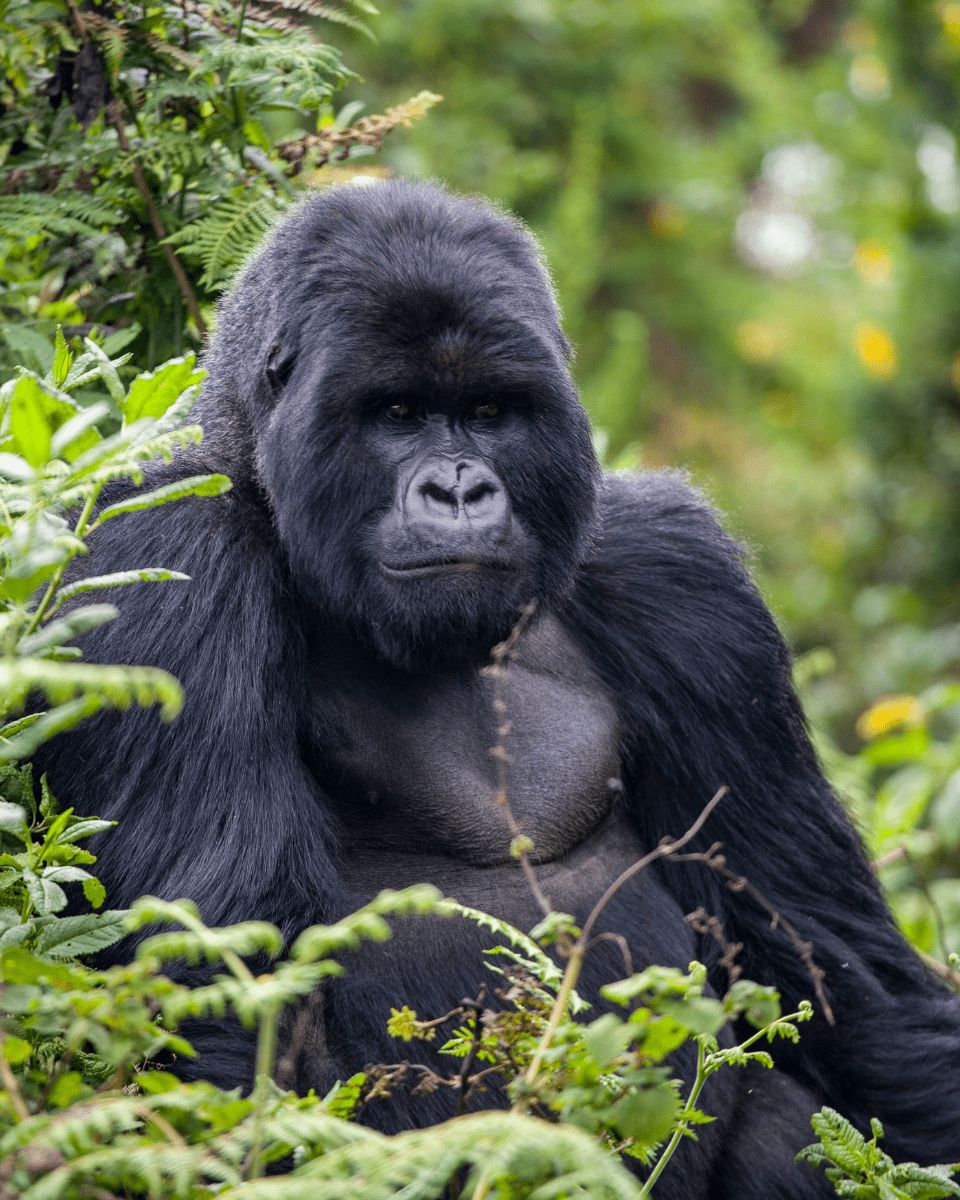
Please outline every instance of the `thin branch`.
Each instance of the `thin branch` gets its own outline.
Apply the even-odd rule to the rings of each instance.
[[[818,1002],[828,1023],[835,1026],[835,1019],[822,986],[825,973],[812,958],[813,944],[803,940],[787,919],[782,916],[746,877],[739,875],[728,868],[724,856],[717,854],[721,843],[715,843],[707,852],[674,856],[674,861],[702,862],[727,880],[727,886],[733,893],[746,892],[771,916],[771,930],[781,926],[789,937],[798,955],[805,965],[812,980]]]
[[[589,936],[595,923],[603,909],[613,896],[629,879],[659,858],[674,855],[676,851],[688,843],[700,830],[716,806],[729,790],[728,785],[722,785],[702,811],[695,822],[682,837],[676,840],[664,837],[656,848],[630,866],[609,886],[588,917],[578,941],[585,943]]]
[[[929,881],[920,864],[905,843],[901,844],[871,864],[875,871],[904,859],[908,863],[920,886],[934,917],[941,952],[945,958],[948,954],[945,925],[941,910],[932,893]]]
[[[187,1142],[168,1121],[158,1113],[141,1104],[136,1104],[135,1110],[144,1120],[153,1124],[163,1135],[167,1141],[181,1149],[187,1149]]]
[[[740,942],[731,943],[727,941],[722,924],[717,917],[708,915],[702,906],[693,912],[685,916],[684,920],[698,933],[712,936],[721,948],[722,954],[718,964],[728,972],[728,988],[732,988],[742,973],[742,969],[735,961],[737,955],[744,947],[744,943]]]
[[[624,961],[625,977],[634,975],[632,957],[626,938],[620,934],[608,931],[604,931],[592,938],[583,948],[585,954],[600,941],[609,940],[615,942],[620,949]]]
[[[498,784],[495,801],[502,809],[513,838],[511,850],[518,858],[534,897],[545,917],[553,911],[550,898],[544,895],[529,857],[529,849],[534,847],[530,839],[526,838],[510,807],[507,784],[507,764],[512,761],[506,749],[506,742],[512,723],[506,719],[507,706],[502,694],[509,676],[508,662],[516,659],[516,647],[523,632],[535,613],[538,601],[533,598],[522,611],[519,619],[506,639],[492,648],[493,665],[483,669],[483,673],[494,679],[494,697],[492,705],[497,717],[498,742],[489,752],[497,760]]]
[[[875,860],[871,864],[872,870],[877,871],[902,859],[908,854],[905,846],[901,844],[886,854]]]
[[[141,164],[134,154],[125,130],[118,100],[112,99],[107,107],[107,113],[111,124],[115,130],[122,150],[131,156],[131,166],[134,183],[144,200],[152,228],[178,286],[200,336],[205,339],[207,331],[193,287],[183,266],[171,245],[166,241],[168,234],[156,206]]]
[[[483,984],[476,1000],[463,1000],[463,1008],[473,1011],[473,1022],[471,1046],[463,1061],[459,1075],[459,1092],[456,1116],[461,1116],[465,1114],[467,1102],[471,1088],[470,1077],[470,1072],[482,1047],[483,1033],[481,1022],[481,1013],[487,985]]]

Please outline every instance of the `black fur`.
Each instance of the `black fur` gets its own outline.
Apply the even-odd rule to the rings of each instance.
[[[247,268],[221,311],[199,417],[207,432],[203,450],[151,471],[151,484],[207,469],[229,473],[235,490],[217,500],[190,501],[108,524],[94,539],[97,571],[157,564],[187,572],[193,582],[129,589],[116,622],[85,641],[93,659],[162,665],[184,682],[186,709],[169,728],[147,712],[105,715],[52,742],[42,758],[60,800],[120,821],[98,847],[100,872],[116,905],[144,893],[193,898],[210,924],[265,917],[292,935],[383,886],[432,877],[453,893],[509,878],[479,847],[497,844],[499,825],[469,795],[491,740],[477,668],[531,596],[541,606],[516,704],[530,707],[528,754],[560,799],[541,805],[537,785],[517,792],[548,839],[586,819],[597,844],[628,855],[686,830],[721,783],[731,788],[698,839],[701,848],[722,840],[726,856],[812,944],[838,1024],[804,1025],[799,1048],[776,1046],[777,1072],[726,1073],[704,1102],[718,1117],[664,1177],[657,1193],[677,1200],[797,1198],[833,1194],[825,1179],[791,1157],[810,1138],[809,1113],[827,1102],[861,1125],[881,1117],[890,1153],[925,1163],[960,1159],[960,1008],[897,934],[855,832],[820,773],[790,681],[790,658],[774,623],[708,505],[674,473],[601,478],[569,373],[554,301],[535,247],[521,228],[486,206],[427,186],[391,184],[333,191],[302,206]],[[351,975],[324,994],[294,1076],[299,1087],[322,1086],[372,1060],[397,1057],[382,1029],[391,1003],[438,1015],[481,982],[480,935],[455,923],[404,923],[396,943],[356,958]],[[694,953],[716,969],[716,947],[692,936],[681,915],[702,905],[721,919],[748,977],[778,986],[788,1010],[813,990],[789,938],[745,894],[730,894],[702,864],[661,864],[610,905],[607,927],[626,934],[637,962],[686,963]],[[460,561],[466,517],[444,552],[432,511],[406,525],[397,481],[405,471],[446,521],[468,509],[429,474],[448,450],[469,456],[499,508],[474,538],[481,564]],[[250,1047],[238,1031],[198,1029],[202,1073],[225,1085],[250,1079]],[[582,909],[606,886],[578,861],[579,834],[543,867]],[[389,1129],[446,1115],[441,1102],[409,1103],[373,1119]],[[595,790],[609,752],[618,763],[625,790],[612,808]],[[383,564],[416,567],[441,556],[433,578],[395,583]],[[382,416],[390,408],[427,414],[408,438]],[[608,942],[586,988],[623,973]],[[590,726],[594,766],[563,751]],[[465,787],[447,779],[451,745],[468,764]],[[493,398],[503,407],[488,428],[470,414]],[[523,899],[504,903],[514,920],[527,917]]]

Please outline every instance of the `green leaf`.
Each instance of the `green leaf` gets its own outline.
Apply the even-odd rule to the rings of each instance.
[[[58,387],[62,387],[69,373],[73,360],[73,354],[69,348],[63,336],[62,330],[59,325],[56,330],[54,359],[51,369],[51,382]]]
[[[62,964],[45,962],[19,947],[12,947],[4,950],[0,958],[0,970],[5,984],[35,985],[44,982],[63,991],[83,990],[88,991],[94,986],[95,978],[80,967],[73,968]]]
[[[55,881],[38,876],[32,869],[25,868],[23,872],[23,881],[36,911],[39,915],[44,916],[61,911],[67,905],[67,896]]]
[[[682,1044],[690,1035],[690,1031],[668,1016],[664,1015],[649,1022],[644,1036],[642,1049],[646,1056],[657,1062]]]
[[[58,918],[43,928],[36,942],[36,952],[58,959],[68,959],[94,953],[118,942],[129,932],[126,924],[127,910],[109,910],[101,914],[92,913]],[[87,883],[99,883],[90,878]],[[87,892],[86,882],[83,891]]]
[[[154,372],[139,375],[133,383],[126,399],[120,406],[127,426],[144,417],[160,418],[187,388],[199,384],[206,375],[206,370],[195,370],[196,357],[192,353],[168,361]]]
[[[27,374],[19,379],[10,402],[10,448],[19,454],[33,467],[39,467],[49,461],[53,428],[47,416],[43,393],[35,377]]]
[[[110,406],[103,402],[99,402],[67,419],[51,437],[50,452],[52,458],[62,457],[71,462],[102,440],[100,434],[93,428],[98,421],[110,415]]]
[[[142,330],[142,325],[137,321],[133,321],[130,325],[117,331],[104,339],[102,348],[108,356],[117,355],[139,336]]]
[[[62,1108],[68,1107],[86,1090],[81,1073],[76,1071],[70,1071],[59,1076],[52,1087],[48,1098],[49,1102],[53,1107]]]
[[[83,818],[68,827],[58,840],[59,844],[70,844],[82,839],[107,830],[113,827],[116,822],[91,818]]]
[[[42,744],[58,733],[74,727],[83,719],[96,713],[102,705],[100,697],[96,695],[85,695],[56,706],[42,714],[22,732],[0,744],[0,761],[14,761],[32,756]]]
[[[109,506],[101,511],[97,520],[90,527],[88,532],[92,532],[106,521],[122,514],[154,507],[192,495],[203,496],[219,495],[229,490],[232,486],[230,479],[222,474],[190,477],[147,493],[143,493],[126,500]]]
[[[366,1077],[365,1073],[359,1073],[352,1076],[345,1082],[339,1082],[324,1099],[331,1115],[347,1120],[353,1116],[361,1096]]]
[[[106,897],[106,890],[102,883],[94,877],[89,877],[83,884],[83,890],[86,900],[95,908],[100,908],[105,901]]]
[[[54,704],[63,704],[75,698],[96,698],[103,706],[125,709],[134,703],[144,706],[161,703],[163,720],[172,720],[181,709],[183,697],[179,683],[165,671],[150,667],[106,666],[82,663],[58,663],[37,659],[0,660],[0,694],[5,694],[13,701],[39,690]],[[26,738],[41,724],[39,720],[20,737]]]
[[[27,728],[41,717],[41,713],[33,713],[9,722],[0,728],[0,738],[5,739],[10,739],[22,730]]]
[[[3,1053],[8,1062],[14,1065],[18,1065],[27,1061],[33,1055],[33,1047],[29,1042],[14,1036],[7,1036],[3,1043]]]
[[[627,1046],[638,1036],[639,1031],[635,1025],[630,1025],[622,1021],[613,1014],[609,1013],[603,1015],[585,1028],[583,1034],[584,1044],[589,1055],[600,1068],[606,1068],[611,1062],[622,1054]]]
[[[76,595],[93,590],[123,586],[140,582],[167,581],[190,581],[190,576],[177,571],[160,568],[142,568],[82,579],[59,589],[49,610],[51,614],[62,604]]]
[[[860,755],[875,766],[891,765],[923,759],[930,747],[930,736],[928,730],[921,725],[902,734],[886,737],[864,748]]]
[[[611,1109],[612,1122],[623,1136],[635,1138],[647,1144],[663,1141],[670,1135],[678,1115],[679,1099],[676,1090],[668,1083],[652,1088],[640,1089],[623,1097]]]
[[[94,342],[89,338],[84,338],[84,343],[95,362],[100,376],[103,380],[111,397],[122,409],[125,395],[125,390],[116,369],[128,360],[129,355],[113,360]]]
[[[712,998],[704,997],[689,997],[684,999],[663,998],[656,1002],[656,1011],[671,1018],[694,1034],[706,1034],[715,1035],[726,1023],[728,1018],[720,1001]]]
[[[26,325],[15,325],[7,324],[0,331],[4,339],[19,361],[35,367],[42,376],[52,370],[55,359],[55,348],[45,336]]]
[[[42,626],[37,632],[23,639],[17,647],[18,654],[22,656],[38,655],[42,656],[47,650],[115,619],[118,614],[116,607],[109,604],[86,605],[71,612],[66,616]]]
[[[39,807],[40,814],[45,820],[50,821],[59,814],[59,805],[49,786],[46,773],[41,776],[41,799]],[[76,838],[65,838],[61,841],[74,840]]]

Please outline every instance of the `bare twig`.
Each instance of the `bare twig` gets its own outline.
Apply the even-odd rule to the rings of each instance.
[[[663,838],[656,848],[627,868],[608,888],[592,910],[583,928],[578,944],[588,939],[594,925],[603,909],[613,896],[629,879],[659,858],[671,856],[690,841],[700,830],[716,806],[729,790],[728,786],[722,785],[702,811],[695,822],[682,837],[676,840],[668,837]]]
[[[163,1117],[158,1113],[141,1104],[136,1104],[135,1110],[142,1118],[155,1126],[163,1135],[167,1141],[181,1149],[187,1149],[187,1143],[174,1127]]]
[[[736,956],[743,948],[744,944],[740,942],[731,943],[727,941],[722,924],[717,917],[708,915],[702,906],[688,915],[684,919],[696,932],[712,936],[721,948],[722,954],[718,965],[727,971],[729,988],[733,986],[742,973],[742,969],[735,961]]]
[[[930,954],[913,947],[927,966],[942,978],[952,984],[955,988],[960,989],[960,973]]]
[[[871,863],[873,870],[877,871],[902,859],[907,856],[907,850],[905,846],[901,844]]]
[[[591,942],[590,937],[593,927],[605,906],[620,887],[634,875],[658,858],[670,855],[690,841],[700,830],[713,810],[729,789],[725,784],[717,792],[704,808],[690,829],[679,839],[663,838],[655,850],[644,856],[623,872],[606,891],[594,907],[576,941],[570,949],[568,961],[559,990],[544,1031],[524,1076],[527,1087],[532,1088],[547,1050],[566,1013],[570,997],[578,979],[586,951]],[[531,1101],[529,1094],[520,1096],[511,1109],[512,1112],[525,1112]]]
[[[484,983],[476,1000],[466,1000],[462,1001],[462,1007],[473,1012],[472,1038],[470,1048],[463,1061],[459,1075],[459,1092],[456,1116],[464,1115],[471,1088],[470,1072],[482,1047],[483,1032],[481,1022],[481,1015],[486,988]]]
[[[585,953],[599,942],[605,940],[614,941],[620,949],[624,961],[625,977],[633,976],[633,967],[632,956],[626,938],[620,934],[608,931],[604,931],[592,938],[583,949]]]
[[[497,719],[498,744],[490,749],[490,753],[497,761],[498,785],[494,800],[502,809],[513,838],[511,851],[518,858],[534,897],[545,916],[552,912],[551,899],[543,894],[528,853],[534,844],[524,834],[510,807],[507,785],[507,764],[512,760],[506,749],[506,741],[512,724],[506,717],[507,707],[503,694],[509,675],[508,663],[516,659],[516,647],[523,632],[537,609],[537,600],[533,599],[524,608],[519,619],[506,639],[495,646],[490,653],[494,664],[482,670],[494,681],[494,698],[492,703]]]
[[[813,944],[802,939],[787,919],[782,916],[746,877],[739,875],[728,868],[724,856],[719,854],[720,843],[715,843],[707,852],[672,856],[674,861],[702,862],[727,880],[727,887],[734,893],[745,892],[771,916],[771,930],[781,926],[787,934],[810,975],[818,1002],[828,1023],[835,1026],[835,1019],[821,984],[826,974],[815,962],[812,955]]]
[[[891,851],[873,862],[872,866],[875,871],[901,860],[906,860],[915,876],[933,914],[941,952],[944,956],[948,955],[945,924],[941,910],[932,892],[928,878],[916,858],[910,851],[906,844],[901,843]]]

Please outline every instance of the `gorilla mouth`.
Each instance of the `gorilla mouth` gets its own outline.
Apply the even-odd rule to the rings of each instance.
[[[446,574],[466,574],[489,571],[508,573],[515,573],[516,568],[509,563],[470,555],[460,555],[412,562],[407,564],[389,564],[381,560],[377,563],[381,572],[387,579],[413,579],[437,577]]]

